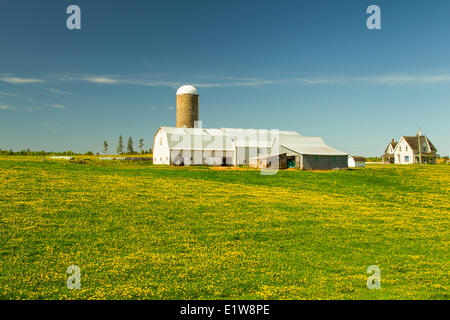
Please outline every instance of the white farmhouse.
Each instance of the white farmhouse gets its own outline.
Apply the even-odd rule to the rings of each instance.
[[[383,164],[384,163],[407,164],[422,163],[436,164],[436,154],[437,150],[435,147],[427,137],[423,135],[417,135],[415,136],[402,136],[398,142],[394,142],[394,140],[388,145],[382,157]]]

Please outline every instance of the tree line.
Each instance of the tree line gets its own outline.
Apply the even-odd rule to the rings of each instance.
[[[85,153],[77,153],[69,150],[60,152],[50,151],[40,150],[42,151],[33,151],[28,148],[28,149],[25,150],[15,151],[12,149],[8,150],[4,150],[0,149],[0,155],[20,155],[41,156],[51,155],[60,156],[71,156],[78,155],[76,156],[83,155],[91,155],[95,154],[91,151],[89,151]],[[98,151],[96,155],[99,155]]]
[[[64,151],[63,152],[47,151],[43,150],[39,151],[31,151],[29,148],[25,150],[15,151],[13,149],[7,150],[2,150],[0,147],[0,155],[20,155],[43,156],[49,155],[60,156],[71,156],[90,155],[94,155],[94,151],[88,151],[85,153],[77,153],[70,150]],[[128,140],[126,150],[125,149],[122,135],[119,136],[118,144],[116,150],[116,154],[126,155],[143,154],[152,154],[152,149],[144,149],[144,139],[139,139],[137,152],[134,148],[133,138],[129,136]],[[103,146],[103,154],[106,155],[108,154],[109,148],[107,141],[104,141]],[[101,155],[98,151],[95,155]]]
[[[131,155],[134,154],[149,154],[153,151],[152,150],[151,148],[147,150],[144,149],[144,139],[140,138],[138,145],[138,151],[134,150],[134,145],[132,137],[129,137],[128,140],[127,144],[126,153],[125,151],[122,134],[119,137],[117,146],[116,150],[116,154],[122,154],[120,155],[127,154]],[[108,141],[104,141],[103,148],[103,154],[107,155],[108,154],[109,146],[107,142]]]

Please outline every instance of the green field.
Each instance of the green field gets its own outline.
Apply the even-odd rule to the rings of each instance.
[[[281,171],[273,176],[264,176],[251,169],[217,169],[201,167],[186,168],[157,166],[146,163],[92,161],[86,164],[43,160],[39,158],[13,156],[0,158],[0,298],[5,299],[449,299],[450,165],[390,166],[376,165],[364,169],[330,172]],[[381,289],[369,290],[366,286],[366,267],[377,264],[381,270]],[[68,290],[66,268],[73,264],[81,267],[81,290]]]

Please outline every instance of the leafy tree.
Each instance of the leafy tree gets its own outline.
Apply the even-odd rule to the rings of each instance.
[[[116,152],[117,150],[117,154],[123,154],[124,148],[123,143],[123,139],[121,134],[119,137],[118,146]]]
[[[106,155],[108,152],[108,146],[109,148],[107,141],[104,141],[104,149],[103,153]]]
[[[133,142],[131,137],[129,137],[127,145],[127,153],[129,154],[133,154],[134,152],[133,146]]]
[[[91,151],[89,151],[84,154],[86,155],[93,155],[93,152]]]
[[[143,148],[144,144],[144,140],[141,138],[139,141],[139,148],[142,155],[144,152]]]

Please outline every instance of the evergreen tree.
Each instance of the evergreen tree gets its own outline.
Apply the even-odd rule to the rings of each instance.
[[[144,152],[143,148],[144,144],[144,140],[141,138],[139,141],[139,148],[142,155]]]
[[[123,154],[124,150],[123,141],[122,135],[119,136],[118,146],[116,152],[117,150],[117,154]]]
[[[106,155],[108,152],[108,146],[109,148],[107,141],[104,141],[104,149],[103,153]]]
[[[133,146],[133,142],[131,137],[129,137],[127,145],[127,153],[129,154],[133,154],[134,152]]]

